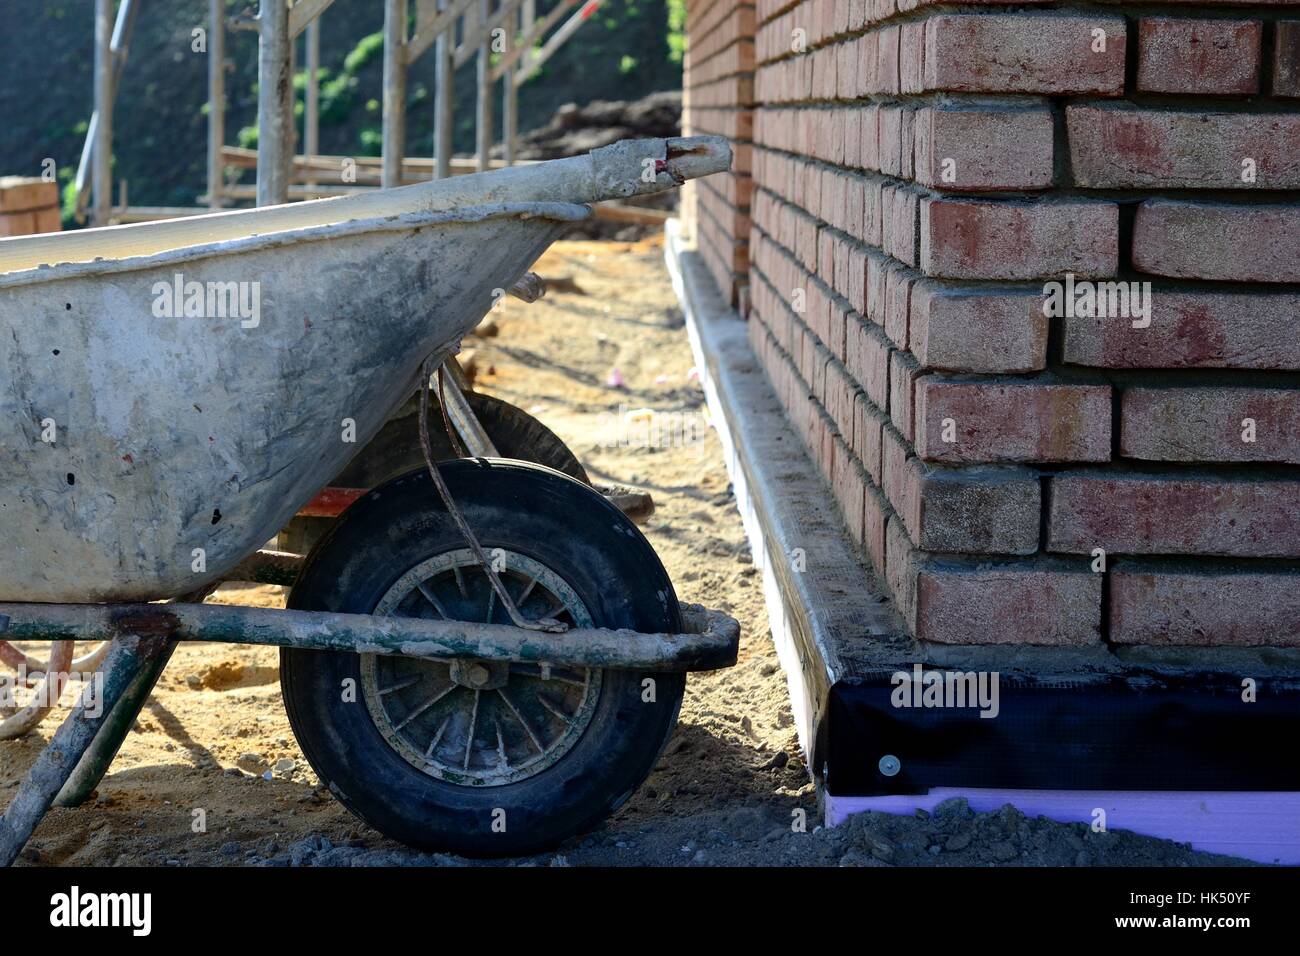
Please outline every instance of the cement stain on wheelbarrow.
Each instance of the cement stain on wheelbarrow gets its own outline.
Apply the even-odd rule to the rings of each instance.
[[[761,592],[698,384],[690,379],[691,355],[656,240],[637,243],[562,242],[554,247],[535,269],[565,288],[528,307],[510,300],[493,316],[500,336],[465,342],[479,371],[478,387],[529,410],[567,441],[598,483],[638,485],[652,492],[658,509],[644,528],[684,601],[705,603],[734,615],[744,627],[739,664],[730,670],[690,676],[678,728],[652,776],[610,822],[556,851],[517,863],[645,865],[824,865],[1092,863],[1192,864],[1214,860],[1163,841],[1024,819],[1014,812],[974,815],[955,805],[928,819],[871,816],[832,832],[792,833],[792,811],[804,810],[810,832],[817,824],[816,807],[797,745],[784,680],[771,645]],[[417,854],[365,829],[318,785],[294,743],[280,700],[277,651],[270,648],[184,645],[177,654],[93,804],[77,810],[54,810],[37,832],[24,862],[145,865],[464,864],[466,860]],[[0,803],[6,802],[44,742],[36,737],[0,744]],[[281,607],[282,588],[227,586],[218,600]],[[205,809],[207,833],[192,833],[195,809]],[[606,386],[612,368],[620,370],[624,388]]]

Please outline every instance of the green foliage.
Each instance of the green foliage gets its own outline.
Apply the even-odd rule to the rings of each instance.
[[[382,130],[377,127],[365,127],[360,132],[361,154],[369,156],[378,156],[382,154]]]
[[[77,193],[75,182],[70,173],[62,189],[61,200],[61,215],[62,227],[65,231],[77,227],[75,215]],[[63,178],[62,170],[59,177]]]
[[[686,22],[686,9],[685,0],[667,0],[668,27],[667,40],[669,51],[668,58],[671,63],[682,64],[686,44],[685,26]]]
[[[375,59],[382,56],[383,46],[383,32],[379,31],[362,38],[356,46],[344,59],[344,73],[354,75]]]

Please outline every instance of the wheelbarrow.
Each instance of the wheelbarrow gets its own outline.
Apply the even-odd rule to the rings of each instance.
[[[0,529],[0,640],[110,642],[98,676],[35,763],[0,820],[0,863],[12,863],[51,804],[77,805],[94,792],[179,640],[279,645],[283,699],[307,761],[338,800],[379,832],[419,848],[485,856],[536,852],[592,827],[626,800],[647,776],[674,727],[688,672],[734,665],[740,628],[724,614],[678,603],[669,575],[633,522],[590,486],[549,467],[498,458],[436,460],[427,420],[432,373],[569,224],[591,215],[588,203],[660,191],[730,167],[731,151],[723,138],[692,138],[620,142],[584,156],[343,198],[0,242]],[[259,549],[370,441],[418,386],[425,466],[382,483],[349,505],[304,558]],[[220,581],[272,579],[292,582],[287,611],[197,604]]]

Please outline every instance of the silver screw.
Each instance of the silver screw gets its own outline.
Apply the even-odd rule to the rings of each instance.
[[[878,765],[880,772],[887,777],[892,777],[899,773],[902,764],[896,756],[888,754],[880,758]]]

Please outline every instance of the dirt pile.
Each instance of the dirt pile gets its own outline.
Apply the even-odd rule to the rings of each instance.
[[[636,101],[596,101],[581,107],[573,103],[564,104],[556,110],[550,122],[519,137],[516,157],[523,160],[545,160],[573,156],[629,138],[670,137],[680,135],[682,96],[681,91],[665,91],[651,94]],[[503,155],[504,147],[498,144],[492,154],[499,158]]]

